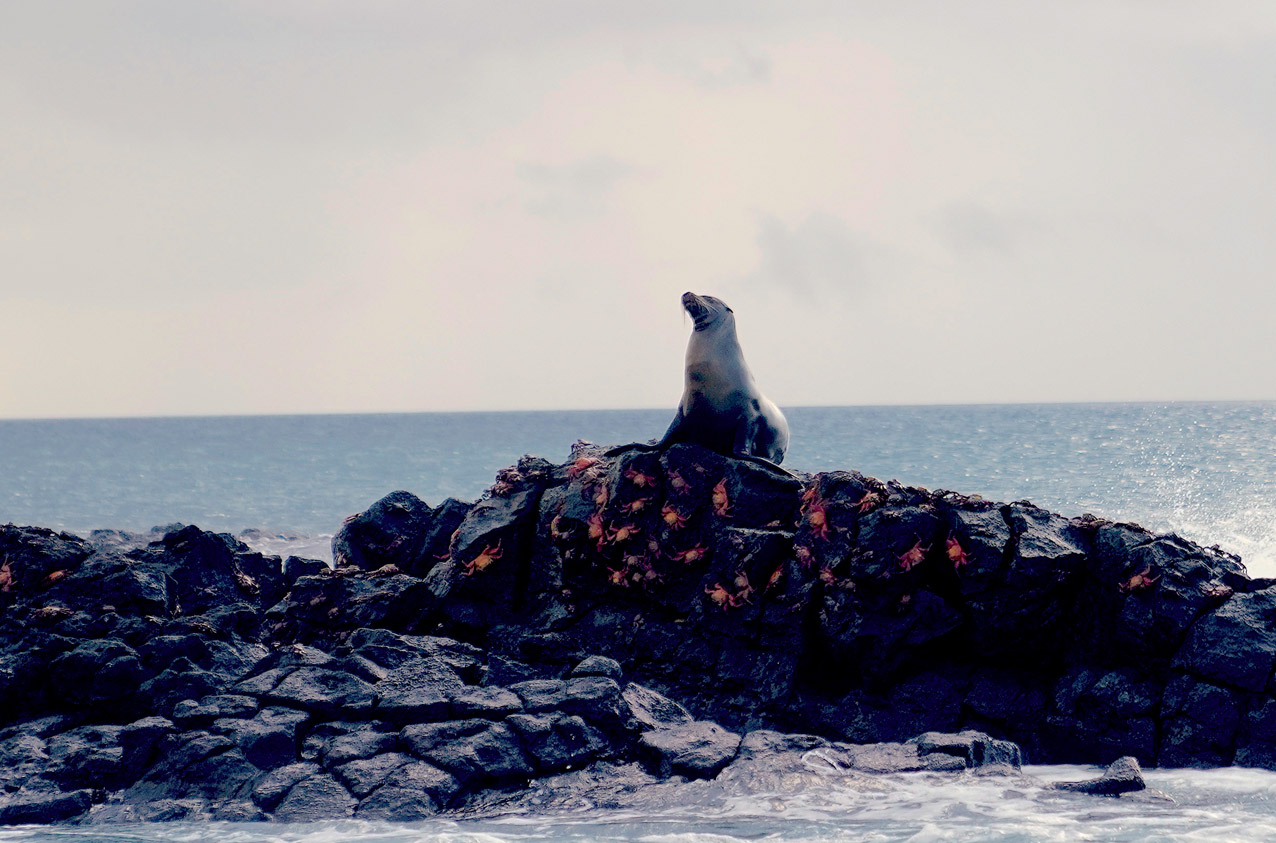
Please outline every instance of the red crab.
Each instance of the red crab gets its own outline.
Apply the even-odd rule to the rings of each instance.
[[[702,545],[698,545],[673,555],[669,557],[675,561],[679,561],[685,564],[691,564],[704,559],[707,554],[708,548]]]
[[[726,518],[731,516],[729,512],[731,506],[727,492],[724,478],[713,488],[712,495],[712,502],[715,513],[720,517]]]
[[[482,552],[473,559],[465,564],[465,576],[472,576],[475,572],[480,572],[486,569],[496,560],[503,556],[503,552],[500,539],[495,546],[485,546]]]
[[[904,553],[898,556],[900,566],[904,571],[909,571],[915,566],[923,561],[925,553],[930,550],[930,546],[923,547],[919,538],[915,545]]]
[[[570,480],[575,478],[583,473],[593,474],[596,466],[601,462],[598,458],[588,457],[582,457],[575,460],[568,469],[567,476]]]
[[[1122,583],[1118,586],[1120,591],[1127,594],[1132,592],[1145,590],[1153,586],[1161,577],[1151,577],[1151,568],[1150,563],[1144,566],[1143,570],[1130,577],[1126,582]]]
[[[686,525],[687,518],[676,510],[670,504],[666,504],[661,511],[662,520],[673,530],[678,530],[682,528]]]
[[[640,472],[636,469],[630,468],[625,473],[625,477],[630,480],[637,486],[641,488],[644,487],[654,486],[656,478],[654,476],[645,474]]]
[[[866,492],[857,503],[858,511],[862,514],[871,510],[881,502],[881,497],[879,493],[870,490]]]

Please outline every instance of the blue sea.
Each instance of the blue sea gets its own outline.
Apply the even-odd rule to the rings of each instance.
[[[407,489],[434,506],[447,497],[474,499],[524,453],[562,462],[578,438],[602,444],[649,440],[664,433],[670,410],[594,411],[0,421],[0,521],[45,526],[78,533],[111,528],[139,532],[179,522],[236,534],[261,551],[329,559],[331,536],[344,520],[394,489]],[[807,473],[851,468],[883,480],[976,494],[998,501],[1027,500],[1066,515],[1092,514],[1178,534],[1240,555],[1252,576],[1276,577],[1276,402],[1100,404],[786,408],[794,438],[784,465]],[[1084,768],[1028,767],[1038,781],[969,777],[956,782],[919,775],[899,777],[887,793],[866,793],[852,788],[728,797],[691,784],[654,806],[400,825],[331,823],[316,826],[182,825],[95,829],[0,829],[0,841],[241,841],[247,843],[612,840],[691,843],[726,841],[1151,840],[1276,840],[1276,773],[1248,770],[1148,771],[1149,784],[1167,796],[1139,800],[1080,797],[1043,790],[1039,780],[1087,778],[1096,772]]]

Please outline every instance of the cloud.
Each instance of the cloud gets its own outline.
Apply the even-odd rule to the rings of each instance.
[[[566,219],[592,217],[605,211],[608,200],[620,181],[638,172],[635,167],[608,155],[601,154],[562,165],[550,165],[521,162],[516,165],[515,171],[525,190],[524,208],[531,214],[545,218]]]
[[[795,225],[790,226],[773,215],[765,214],[760,219],[756,242],[761,253],[758,269],[741,280],[744,285],[786,289],[801,297],[835,295],[849,297],[857,295],[889,274],[890,255],[886,247],[868,235],[851,229],[842,218],[825,212],[814,212]]]
[[[741,41],[735,41],[721,49],[707,48],[693,55],[680,49],[676,53],[667,48],[652,59],[654,66],[661,71],[675,75],[704,90],[715,90],[768,84],[772,77],[773,63],[769,54],[748,48]]]
[[[984,252],[1011,254],[1015,252],[1026,224],[1022,218],[996,213],[973,201],[960,200],[946,204],[934,215],[932,226],[941,240],[952,252],[962,255]]]

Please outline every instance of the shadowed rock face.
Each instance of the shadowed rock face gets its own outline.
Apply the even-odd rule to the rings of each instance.
[[[1276,586],[1249,578],[1236,557],[1129,525],[885,483],[848,471],[793,479],[689,445],[608,458],[582,442],[564,466],[529,457],[505,471],[477,505],[446,500],[436,508],[398,491],[348,520],[334,539],[335,570],[306,560],[264,557],[230,537],[181,526],[148,544],[86,540],[38,528],[0,527],[0,771],[0,822],[359,817],[417,819],[535,779],[598,784],[605,775],[571,776],[584,766],[629,781],[635,762],[652,775],[749,778],[770,764],[829,766],[866,773],[1018,762],[1019,746],[1032,761],[1107,763],[1124,756],[1160,765],[1276,765]]]

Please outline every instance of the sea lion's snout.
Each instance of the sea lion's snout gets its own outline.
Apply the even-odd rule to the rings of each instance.
[[[684,308],[692,317],[697,329],[703,328],[712,319],[714,312],[705,299],[689,291],[684,293],[681,300]]]

